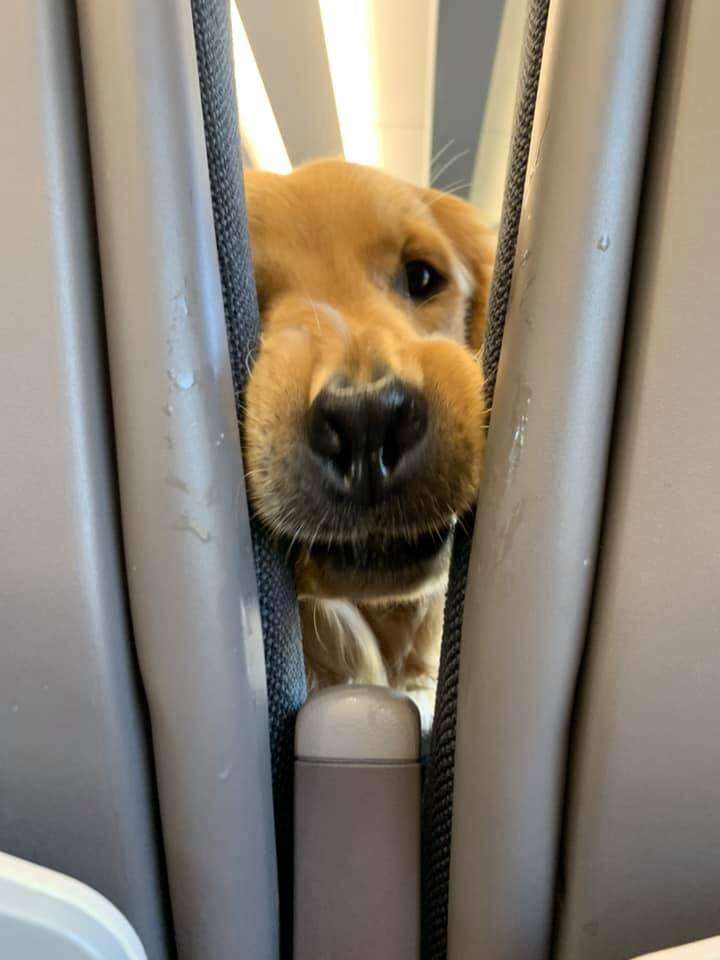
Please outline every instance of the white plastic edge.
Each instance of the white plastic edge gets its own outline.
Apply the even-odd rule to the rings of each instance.
[[[326,688],[311,696],[298,713],[295,736],[295,749],[297,760],[380,763],[389,762],[412,762],[418,760],[420,744],[420,718],[418,708],[408,695],[382,687],[351,685]]]
[[[636,958],[634,960],[720,960],[720,937],[713,938],[704,940]]]
[[[30,926],[56,930],[60,939],[74,939],[78,946],[78,956],[102,956],[104,960],[148,960],[138,935],[123,914],[98,892],[82,883],[65,875],[0,852],[0,925],[6,916]],[[111,954],[107,950],[108,940],[118,946]],[[93,942],[93,931],[97,931],[97,942]],[[102,945],[103,952],[98,954],[98,945]]]

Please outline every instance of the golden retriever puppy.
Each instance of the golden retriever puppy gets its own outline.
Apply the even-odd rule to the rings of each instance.
[[[479,357],[495,244],[494,234],[480,223],[473,208],[458,198],[401,182],[374,169],[330,160],[310,163],[285,176],[250,171],[246,175],[247,212],[262,324],[261,347],[247,388],[244,445],[249,494],[256,513],[293,553],[302,621],[304,652],[310,688],[348,682],[381,684],[411,691],[434,690],[442,630],[443,608],[454,524],[475,500],[481,473],[486,414]]]

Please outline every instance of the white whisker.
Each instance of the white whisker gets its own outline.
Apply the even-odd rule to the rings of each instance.
[[[316,322],[318,333],[321,333],[322,331],[319,315],[314,301],[309,297],[305,295],[305,301],[311,308],[313,312]]]
[[[457,195],[457,193],[471,186],[472,181],[464,180],[457,180],[441,188],[443,193],[451,195]]]
[[[431,161],[431,172],[432,169],[443,154],[454,144],[455,140],[456,139],[452,138],[446,142],[444,146],[440,148],[432,158]]]
[[[431,180],[431,186],[434,186],[445,171],[449,169],[458,160],[470,153],[470,149],[468,148],[462,151],[461,151],[454,155],[441,166],[440,169],[433,174]]]

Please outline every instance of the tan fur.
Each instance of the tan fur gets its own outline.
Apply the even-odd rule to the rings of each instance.
[[[296,568],[307,670],[311,687],[346,682],[380,683],[407,690],[431,689],[436,679],[450,544],[427,562],[396,572],[335,570],[315,545],[363,543],[369,537],[399,537],[406,541],[446,527],[473,504],[480,478],[486,421],[479,354],[494,253],[494,237],[465,202],[432,190],[421,190],[371,169],[336,161],[323,161],[303,166],[287,177],[252,171],[246,175],[248,217],[262,322],[261,348],[248,385],[244,441],[249,493],[256,512],[273,531],[300,548]],[[376,390],[378,367],[422,390],[429,404],[433,435],[424,474],[404,500],[353,518],[325,502],[302,472],[309,405],[333,376],[342,373],[358,389]],[[395,291],[392,280],[404,261],[415,258],[428,261],[447,278],[446,286],[424,304],[412,303]]]

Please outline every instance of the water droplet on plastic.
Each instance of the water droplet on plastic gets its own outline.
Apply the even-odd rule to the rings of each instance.
[[[498,565],[502,565],[510,553],[512,548],[515,536],[523,521],[525,509],[525,501],[521,500],[514,506],[509,518],[503,528],[499,533],[496,556]]]
[[[176,388],[179,390],[186,391],[193,387],[195,383],[195,375],[193,371],[178,371],[170,369],[167,372],[168,377]]]
[[[606,235],[602,235],[599,239],[597,243],[597,247],[600,251],[605,252],[609,249],[610,245],[610,238]]]
[[[222,770],[218,776],[218,780],[221,782],[224,782],[228,780],[231,774],[232,770],[232,766],[227,766]]]
[[[19,711],[19,707],[17,704],[13,704],[11,707],[11,711],[12,713],[16,713]]]
[[[189,493],[189,488],[187,484],[181,479],[171,474],[166,477],[166,482],[168,486],[172,487],[181,491],[185,493]]]
[[[174,319],[177,323],[178,320],[186,320],[189,314],[187,299],[183,292],[180,292],[173,297],[174,311]]]
[[[215,447],[220,447],[222,444],[225,438],[225,436],[224,432],[221,432],[215,442]]]
[[[186,515],[181,515],[176,525],[176,529],[189,532],[204,544],[209,543],[212,539],[212,534],[206,529]]]
[[[169,417],[173,416],[174,412],[174,406],[171,404],[167,404],[162,407],[163,412]]]
[[[529,420],[529,415],[532,398],[532,392],[529,387],[523,386],[519,391],[515,401],[513,419],[515,424],[510,447],[508,461],[508,481],[512,478],[521,459],[525,446]]]

